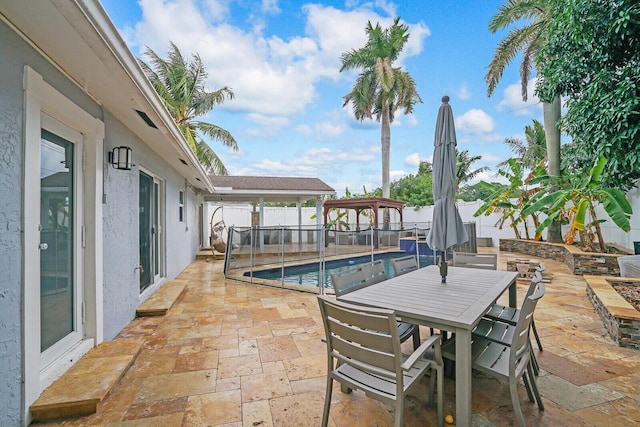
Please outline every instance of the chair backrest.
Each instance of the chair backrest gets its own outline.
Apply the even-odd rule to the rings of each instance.
[[[337,299],[348,293],[367,286],[365,274],[360,266],[340,273],[330,275],[330,276]]]
[[[329,373],[334,369],[333,358],[338,359],[338,365],[343,364],[351,365],[358,370],[368,372],[375,375],[396,380],[399,391],[403,389],[403,375],[400,366],[402,360],[396,317],[394,311],[350,304],[319,295],[318,300],[325,330],[329,364]]]
[[[544,263],[542,262],[541,261],[536,269],[536,271],[541,272],[541,273],[545,271],[546,267]]]
[[[418,269],[419,267],[415,256],[410,255],[406,256],[397,258],[393,258],[391,262],[395,277]]]
[[[521,371],[525,369],[530,359],[530,348],[529,331],[535,309],[538,302],[545,292],[545,285],[540,281],[535,283],[536,287],[534,292],[525,298],[520,313],[511,345],[510,350],[510,360],[509,364],[510,374],[518,375]]]
[[[534,293],[534,291],[538,288],[538,284],[542,281],[542,275],[541,271],[537,270],[536,270],[533,275],[531,279],[529,287],[525,296],[525,300]]]
[[[388,279],[386,273],[384,269],[384,265],[382,260],[377,260],[370,264],[363,264],[361,267],[364,277],[365,282],[367,286],[381,282]]]
[[[488,254],[484,253],[480,254],[475,253],[453,252],[453,267],[462,267],[497,270],[497,254]]]

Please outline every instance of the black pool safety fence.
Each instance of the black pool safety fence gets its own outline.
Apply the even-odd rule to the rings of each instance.
[[[249,283],[267,285],[316,293],[333,292],[330,282],[330,274],[354,267],[356,264],[411,254],[416,256],[422,266],[434,262],[440,252],[432,250],[425,241],[430,228],[430,222],[410,225],[390,224],[384,228],[374,228],[358,229],[349,227],[327,229],[313,226],[239,227],[231,226],[228,231],[224,269],[225,277]],[[476,252],[475,233],[475,223],[465,223],[470,238],[469,242],[453,249],[466,252]]]

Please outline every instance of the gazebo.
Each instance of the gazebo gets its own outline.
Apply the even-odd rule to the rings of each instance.
[[[323,209],[323,215],[324,223],[326,226],[329,212],[332,208],[349,209],[353,209],[356,213],[356,229],[359,230],[359,217],[361,212],[368,209],[372,209],[374,214],[374,226],[379,225],[379,210],[382,208],[390,208],[394,209],[399,213],[401,225],[403,221],[403,213],[402,209],[406,202],[382,197],[372,197],[370,198],[362,198],[342,199],[328,200],[324,202]]]

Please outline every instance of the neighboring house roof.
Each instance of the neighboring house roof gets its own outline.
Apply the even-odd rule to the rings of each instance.
[[[300,202],[325,196],[335,195],[335,190],[324,182],[317,178],[293,177],[242,176],[230,176],[210,175],[209,178],[214,187],[213,193],[205,195],[205,200],[221,202],[257,202],[261,199],[266,202]]]
[[[48,176],[41,179],[41,187],[46,188],[68,188],[69,184],[69,180],[70,180],[68,171],[61,171]]]
[[[55,67],[98,103],[104,107],[154,151],[163,158],[195,187],[208,191],[213,190],[205,171],[190,148],[157,94],[98,0],[45,0],[39,1],[4,1],[0,3],[0,19],[8,23],[28,43],[38,50]],[[138,163],[135,150],[133,156],[134,163]]]

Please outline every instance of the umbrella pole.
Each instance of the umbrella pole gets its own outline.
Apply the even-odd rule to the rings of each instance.
[[[440,274],[442,279],[442,283],[446,283],[446,279],[448,268],[448,266],[446,258],[446,250],[441,252],[440,267]]]

